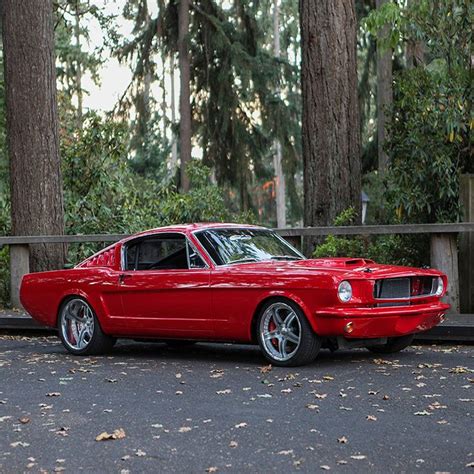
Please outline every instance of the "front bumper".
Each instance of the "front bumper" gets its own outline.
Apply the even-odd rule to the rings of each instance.
[[[318,309],[315,313],[315,329],[318,335],[325,336],[343,336],[347,338],[363,338],[396,337],[427,330],[442,322],[445,313],[451,305],[440,302],[426,304],[390,307],[335,307]],[[349,324],[350,333],[347,329]]]

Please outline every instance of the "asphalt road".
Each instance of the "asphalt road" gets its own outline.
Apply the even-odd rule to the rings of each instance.
[[[143,344],[125,341],[119,343],[113,353],[104,357],[77,358],[67,354],[55,337],[26,337],[0,335],[0,472],[165,472],[317,472],[325,470],[336,472],[474,472],[474,346],[415,346],[395,356],[376,357],[365,350],[338,352],[322,351],[316,362],[309,366],[295,369],[269,368],[255,347],[205,344],[186,349],[170,349],[163,344]],[[96,441],[98,434],[115,432],[117,439]]]

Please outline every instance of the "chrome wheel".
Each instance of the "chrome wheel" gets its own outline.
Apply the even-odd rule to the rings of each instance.
[[[264,350],[274,359],[278,361],[289,361],[295,354],[300,346],[302,330],[299,319],[294,309],[290,306],[282,302],[276,302],[267,307],[260,320],[260,328],[259,326],[260,337]]]
[[[86,349],[92,340],[95,325],[94,316],[91,308],[85,300],[75,298],[68,301],[61,311],[61,325],[62,339],[72,350],[79,351]]]

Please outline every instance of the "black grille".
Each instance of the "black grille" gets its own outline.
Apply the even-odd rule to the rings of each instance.
[[[382,299],[387,299],[410,298],[410,278],[395,278],[389,279],[377,280],[375,286],[374,290],[374,294],[375,298]]]
[[[392,278],[377,280],[374,287],[374,298],[379,299],[400,299],[427,296],[434,294],[436,290],[437,282],[437,278],[429,276],[418,276],[412,277]]]

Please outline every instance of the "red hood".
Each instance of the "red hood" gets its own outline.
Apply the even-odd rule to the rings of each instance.
[[[438,276],[442,274],[438,270],[399,266],[378,264],[369,259],[355,258],[324,258],[320,259],[311,259],[292,261],[278,261],[276,260],[236,264],[230,266],[237,271],[262,272],[283,271],[287,274],[291,272],[299,274],[303,271],[305,272],[330,274],[341,278],[366,279],[392,278],[401,276],[430,275]]]

